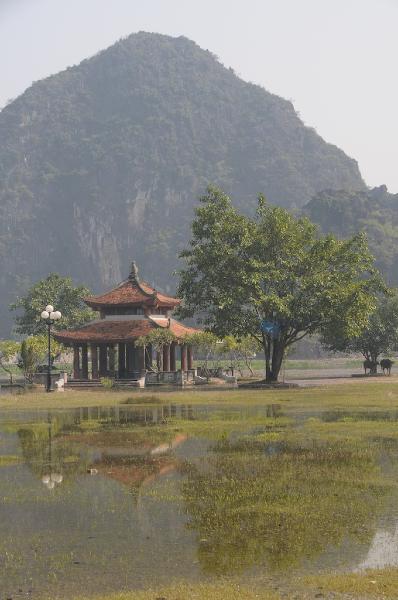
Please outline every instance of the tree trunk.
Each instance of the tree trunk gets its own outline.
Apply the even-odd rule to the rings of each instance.
[[[279,374],[281,369],[284,355],[285,347],[280,340],[274,340],[273,346],[272,359],[272,370],[271,375],[274,382],[278,381]]]
[[[371,358],[372,366],[370,370],[371,373],[373,374],[377,374],[377,363],[378,355],[374,353],[375,354],[371,354]]]
[[[277,382],[282,365],[282,363],[285,351],[285,343],[278,339],[272,340],[271,336],[267,334],[263,334],[263,343],[266,366],[266,374],[265,381],[268,383],[272,383]]]
[[[270,340],[270,336],[264,333],[262,333],[264,351],[266,368],[266,376],[265,378],[266,382],[272,381],[271,380],[271,355]]]

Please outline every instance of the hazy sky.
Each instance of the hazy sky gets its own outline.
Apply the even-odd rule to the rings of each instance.
[[[141,30],[186,36],[215,53],[226,66],[232,66],[242,78],[262,85],[272,92],[292,100],[305,123],[314,127],[328,141],[338,145],[358,161],[365,180],[371,186],[386,183],[392,192],[398,193],[398,84],[397,69],[398,47],[398,0],[0,0],[0,106],[23,91],[33,81],[72,65],[106,47],[121,37]]]

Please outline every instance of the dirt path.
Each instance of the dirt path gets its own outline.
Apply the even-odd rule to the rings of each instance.
[[[378,376],[363,376],[363,369],[331,369],[293,370],[286,370],[285,377],[285,382],[297,384],[301,387],[316,387],[330,385],[355,384],[366,384],[370,382],[387,383],[398,383],[398,371],[394,371],[390,377],[379,373]]]

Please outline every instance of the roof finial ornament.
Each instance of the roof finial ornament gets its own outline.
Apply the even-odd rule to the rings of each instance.
[[[129,277],[130,281],[138,283],[139,281],[138,272],[138,268],[134,260],[133,262],[132,260],[130,273]]]

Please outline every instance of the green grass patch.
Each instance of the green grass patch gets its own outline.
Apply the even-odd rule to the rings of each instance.
[[[323,385],[318,387],[306,388],[262,390],[218,389],[209,390],[193,389],[157,390],[155,403],[170,404],[223,404],[256,405],[275,403],[286,403],[294,409],[325,409],[342,410],[348,407],[352,409],[398,409],[398,378],[393,377],[389,378],[385,377],[377,380],[364,380],[335,385]],[[136,396],[134,392],[97,390],[93,391],[69,391],[62,394],[47,394],[43,392],[33,391],[19,396],[5,395],[0,396],[0,409],[49,409],[98,406],[116,406],[127,402],[146,403],[146,398],[153,398],[153,393],[139,391]]]
[[[123,404],[132,405],[148,404],[151,405],[158,404],[162,404],[162,400],[159,396],[146,394],[147,395],[135,396],[131,396],[127,398],[123,401]]]
[[[0,455],[0,467],[8,466],[17,464],[21,462],[21,457],[16,455]]]
[[[172,585],[164,588],[135,591],[118,594],[114,594],[89,598],[85,596],[80,596],[74,600],[244,600],[278,600],[282,597],[276,593],[270,590],[262,589],[252,589],[247,586],[236,583],[200,584],[179,583],[177,582]]]
[[[322,590],[353,595],[354,598],[363,599],[364,597],[368,598],[391,598],[396,599],[398,596],[398,568],[387,568],[385,569],[367,570],[361,573],[331,574],[327,574],[316,576],[306,577],[303,583],[310,587],[322,588]]]

